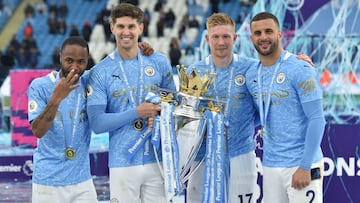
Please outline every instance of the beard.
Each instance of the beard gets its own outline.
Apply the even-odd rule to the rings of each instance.
[[[267,50],[265,50],[261,49],[259,45],[255,46],[255,48],[260,55],[264,56],[268,56],[275,52],[275,49],[276,51],[279,45],[279,42],[277,41],[275,41],[270,44],[270,48]]]
[[[61,67],[60,72],[61,72],[61,76],[63,77],[67,77],[68,73],[69,75],[69,71],[67,71],[64,67]],[[80,71],[75,71],[75,73],[79,75],[79,78],[83,75],[84,71],[78,72]],[[76,82],[78,81],[77,79]]]

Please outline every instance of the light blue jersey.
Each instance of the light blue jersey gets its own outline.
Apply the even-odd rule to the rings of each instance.
[[[72,91],[61,103],[52,125],[46,134],[42,138],[38,139],[38,145],[34,153],[34,165],[32,181],[37,184],[53,186],[62,186],[76,184],[91,179],[89,153],[89,149],[91,132],[86,111],[86,92],[85,90],[88,76],[88,72],[84,72],[79,81],[81,86]],[[45,108],[48,103],[50,98],[57,83],[60,80],[59,73],[52,72],[46,76],[32,80],[28,90],[29,106],[28,119],[31,121],[38,117]],[[67,145],[71,145],[76,151],[76,156],[72,159],[66,158],[65,153]],[[69,136],[65,136],[65,129],[62,120],[76,118],[70,122],[70,129],[74,128]],[[63,113],[65,108],[72,113],[67,114]]]
[[[207,71],[216,73],[216,76],[208,91],[205,96],[213,99],[217,99],[225,102],[225,119],[229,122],[226,128],[228,143],[228,149],[230,157],[234,157],[255,150],[255,144],[253,138],[255,127],[256,110],[251,96],[246,86],[248,81],[245,77],[246,72],[252,65],[256,64],[256,60],[242,57],[234,54],[232,63],[227,67],[215,68],[212,61],[211,56],[192,65],[188,68],[188,72],[192,71],[192,67],[196,67],[196,71],[201,71],[202,76]]]
[[[122,125],[118,124],[118,128],[109,132],[109,168],[139,165],[156,162],[152,145],[148,140],[140,150],[130,159],[128,152],[129,148],[143,132],[135,129],[135,120],[140,118],[134,113],[126,113],[129,112],[134,112],[137,106],[144,101],[147,94],[154,87],[158,87],[175,90],[171,66],[166,57],[162,54],[156,52],[149,56],[142,55],[138,49],[138,57],[134,59],[124,60],[121,58],[117,50],[116,50],[92,68],[89,81],[88,104],[88,108],[99,106],[106,106],[106,113],[123,113],[128,120]],[[118,122],[115,120],[109,122]]]
[[[252,67],[246,74],[248,81],[247,85],[251,93],[254,97],[254,101],[259,111],[262,105],[264,111],[263,116],[266,128],[264,137],[263,158],[263,165],[269,167],[290,167],[299,166],[302,160],[305,147],[305,138],[309,121],[304,112],[302,104],[322,99],[322,91],[317,74],[314,69],[307,62],[297,59],[295,55],[289,53],[283,50],[282,55],[276,63],[272,66],[264,67],[259,63]],[[320,146],[316,146],[313,157],[305,157],[312,163],[319,161],[322,157],[322,152]],[[258,102],[259,100],[259,92],[262,92],[262,104]],[[269,106],[267,116],[264,114]],[[271,95],[271,99],[267,100],[269,95]]]

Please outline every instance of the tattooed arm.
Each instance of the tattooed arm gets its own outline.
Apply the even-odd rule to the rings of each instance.
[[[51,126],[53,122],[57,112],[60,104],[63,99],[67,97],[70,92],[80,86],[79,84],[75,84],[79,77],[79,75],[74,73],[74,71],[70,71],[67,77],[62,77],[56,86],[48,103],[45,108],[38,117],[31,121],[31,125],[33,134],[37,137],[40,138],[44,136]]]
[[[42,113],[35,119],[31,122],[32,131],[35,136],[39,138],[43,137],[48,130],[51,126],[53,122],[57,111],[61,101],[62,100],[54,97],[56,97],[55,94],[53,94],[49,102]]]

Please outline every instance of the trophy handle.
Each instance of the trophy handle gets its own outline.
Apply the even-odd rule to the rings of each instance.
[[[186,173],[182,173],[180,174],[181,178],[181,182],[184,186],[185,184],[195,172],[199,169],[201,165],[205,160],[205,155],[196,165],[194,161],[194,163],[192,167],[191,165],[190,169],[191,170]]]

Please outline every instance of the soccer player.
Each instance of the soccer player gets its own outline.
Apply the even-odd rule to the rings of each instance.
[[[256,117],[256,110],[251,96],[246,86],[245,74],[249,67],[256,64],[256,60],[239,56],[233,53],[233,46],[237,38],[235,31],[235,22],[230,16],[224,13],[213,13],[207,20],[206,25],[207,29],[206,40],[209,45],[211,54],[204,59],[189,66],[188,71],[194,67],[204,75],[206,71],[217,73],[205,96],[216,100],[225,102],[223,111],[229,123],[226,127],[227,144],[228,152],[230,159],[230,167],[229,202],[239,202],[241,198],[244,202],[255,202],[260,194],[260,189],[257,184],[257,176],[255,148],[255,144],[253,138],[256,125],[255,121]],[[201,202],[201,197],[203,185],[203,167],[200,167],[190,178],[187,190],[188,198],[188,202],[194,203]]]
[[[282,35],[277,17],[267,12],[261,12],[253,17],[250,23],[251,39],[261,61],[246,73],[247,86],[254,98],[254,102],[257,106],[263,131],[264,144],[263,149],[263,202],[291,203],[322,202],[323,160],[322,150],[320,146],[324,130],[325,122],[322,105],[322,90],[315,69],[305,62],[297,59],[295,55],[283,49],[281,43]]]
[[[76,202],[91,203],[97,203],[97,196],[90,171],[89,149],[91,132],[87,118],[86,109],[86,86],[88,75],[86,69],[89,57],[89,50],[87,42],[79,37],[69,37],[63,42],[60,52],[60,58],[61,68],[59,72],[54,71],[43,77],[35,79],[31,82],[28,91],[28,118],[34,135],[39,138],[37,147],[33,155],[34,163],[32,183],[32,203],[43,202],[66,203]]]
[[[129,3],[121,3],[113,8],[111,12],[111,31],[115,38],[116,44],[115,50],[91,69],[89,81],[87,110],[91,127],[96,133],[109,132],[109,155],[110,197],[112,202],[166,202],[165,196],[164,181],[159,169],[149,138],[140,146],[135,154],[129,154],[129,148],[136,145],[136,141],[144,135],[149,127],[146,120],[152,118],[160,112],[161,106],[145,101],[146,94],[154,87],[158,87],[175,90],[171,66],[165,55],[155,52],[149,56],[143,55],[138,48],[138,40],[143,31],[143,10]]]
[[[204,59],[189,66],[188,71],[194,67],[203,74],[207,71],[217,73],[205,96],[215,100],[221,101],[224,105],[223,112],[228,123],[225,130],[228,141],[227,144],[228,154],[230,158],[229,201],[233,203],[243,201],[254,203],[260,196],[260,189],[257,183],[258,173],[256,166],[255,144],[253,139],[256,125],[258,125],[257,111],[251,95],[246,85],[250,80],[244,76],[248,69],[259,63],[257,59],[245,58],[233,53],[233,46],[237,38],[235,31],[235,22],[230,16],[224,13],[215,13],[208,17],[206,24],[207,32],[205,38],[209,45],[211,54]],[[188,202],[201,202],[201,197],[203,185],[203,166],[201,166],[190,178],[187,190],[187,196]],[[306,55],[298,54],[299,58],[311,64],[313,63]],[[199,151],[199,158],[205,151]]]

